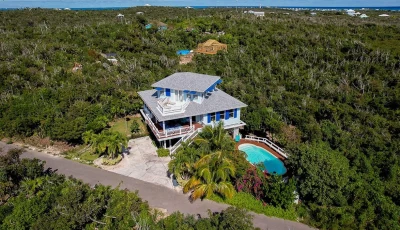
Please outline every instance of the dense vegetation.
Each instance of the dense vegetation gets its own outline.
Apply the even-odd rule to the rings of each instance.
[[[44,170],[44,162],[38,160],[20,159],[21,150],[13,149],[6,154],[0,156],[0,229],[124,229],[153,229],[157,230],[168,229],[191,229],[195,230],[224,229],[253,229],[251,218],[244,210],[230,208],[220,213],[210,213],[210,218],[196,218],[192,216],[186,216],[180,213],[174,213],[167,217],[151,209],[146,202],[142,201],[136,193],[100,185],[93,187],[73,178],[66,178],[50,170]]]
[[[315,18],[298,11],[285,16],[278,10],[262,19],[240,14],[230,9],[219,9],[198,10],[149,7],[124,10],[124,23],[117,21],[115,11],[84,12],[43,10],[0,12],[0,93],[0,131],[4,136],[25,136],[36,135],[81,144],[83,132],[92,130],[96,134],[102,132],[104,117],[108,120],[136,112],[141,105],[136,92],[150,87],[151,83],[177,71],[189,71],[219,75],[223,77],[222,89],[249,104],[243,113],[243,119],[247,124],[246,131],[268,136],[287,149],[290,154],[288,166],[293,173],[302,203],[298,211],[305,222],[320,228],[375,229],[399,229],[400,195],[400,33],[398,13],[390,12],[391,18],[379,18],[375,12],[369,12],[370,19],[363,19],[332,13],[319,13]],[[210,37],[228,44],[228,52],[212,56],[196,55],[192,64],[180,66],[175,52],[179,49],[192,49]],[[155,29],[145,30],[143,25],[153,20],[166,22],[170,27],[167,31],[159,32]],[[100,52],[117,52],[119,65],[113,65],[100,56]],[[83,64],[82,70],[71,72],[75,61]],[[217,31],[225,31],[225,35],[217,37]],[[187,27],[194,27],[195,31],[185,32]],[[137,11],[145,12],[143,16],[136,16]]]

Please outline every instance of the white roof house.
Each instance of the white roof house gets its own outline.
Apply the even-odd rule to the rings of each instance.
[[[246,125],[240,119],[241,108],[246,107],[247,105],[217,88],[218,84],[222,83],[221,77],[202,74],[187,72],[179,72],[171,75],[153,84],[154,89],[138,92],[144,103],[144,107],[140,110],[142,115],[158,141],[166,147],[169,140],[169,147],[172,154],[178,147],[170,145],[176,141],[187,140],[194,137],[201,128],[206,125],[213,125],[219,122],[223,122],[224,128],[228,130],[232,130],[234,136],[238,135],[239,129]]]
[[[260,12],[256,11],[250,10],[249,11],[245,11],[242,13],[248,14],[252,14],[258,17],[262,17],[265,16],[265,12],[259,11]]]
[[[367,18],[370,17],[365,14],[361,14],[360,18]]]
[[[265,12],[253,12],[254,15],[258,17],[261,17],[265,16]]]
[[[383,14],[379,15],[379,17],[389,17],[389,15],[387,14]]]
[[[348,11],[347,9],[347,14],[351,16],[354,16],[355,15],[355,11],[351,9],[349,9]]]

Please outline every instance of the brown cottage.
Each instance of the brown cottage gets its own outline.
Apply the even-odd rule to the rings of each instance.
[[[219,42],[215,40],[210,39],[203,43],[200,43],[195,51],[196,53],[211,54],[216,54],[218,51],[223,50],[227,51],[227,45]]]

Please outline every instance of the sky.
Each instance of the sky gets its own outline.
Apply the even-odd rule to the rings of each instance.
[[[146,4],[161,6],[238,6],[236,5],[243,6],[290,6],[333,7],[369,7],[378,6],[382,7],[387,6],[400,6],[400,0],[201,0],[203,1],[195,0],[0,0],[0,8],[18,8],[27,7],[58,8],[87,8],[110,7],[123,7],[142,6]]]

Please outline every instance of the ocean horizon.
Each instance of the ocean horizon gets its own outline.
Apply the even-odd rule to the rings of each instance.
[[[294,10],[292,9],[303,10],[339,10],[353,9],[360,10],[371,10],[394,11],[400,11],[400,6],[342,6],[338,7],[322,6],[263,6],[257,5],[259,6],[253,5],[254,6],[248,5],[250,6],[189,6],[194,9],[219,8],[250,8],[273,9],[273,8],[280,9],[289,9]],[[31,9],[35,8],[46,9],[57,9],[82,10],[92,10],[96,11],[101,10],[121,10],[136,7],[145,6],[143,5],[130,6],[100,7],[55,7],[47,6],[49,7],[44,6],[18,7],[2,7],[2,4],[0,2],[0,10],[12,10]],[[181,6],[177,5],[175,6],[153,5],[159,7],[189,7],[187,6]]]

